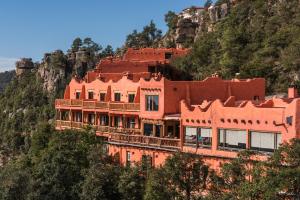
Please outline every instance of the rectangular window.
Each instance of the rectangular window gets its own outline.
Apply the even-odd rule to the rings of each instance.
[[[157,95],[146,95],[146,110],[149,111],[158,111],[159,109],[159,96]]]
[[[131,117],[127,118],[127,128],[135,128],[135,118],[134,117]]]
[[[121,93],[117,92],[115,92],[114,95],[114,101],[118,102],[121,101]]]
[[[135,94],[128,94],[128,101],[129,103],[133,103],[135,98]]]
[[[130,166],[131,159],[131,155],[130,151],[126,151],[126,165],[129,166]]]
[[[198,146],[211,146],[212,144],[212,129],[210,128],[198,128]]]
[[[76,92],[76,99],[80,99],[81,92]]]
[[[114,127],[120,127],[121,125],[121,117],[119,116],[115,116],[114,119]]]
[[[243,130],[235,130],[223,129],[219,129],[219,147],[222,148],[241,149],[246,149],[247,137],[247,131]]]
[[[105,101],[106,93],[100,93],[100,101],[103,102]]]
[[[197,145],[197,128],[195,127],[185,127],[185,142],[186,144]]]
[[[108,126],[108,116],[106,115],[100,115],[100,125],[103,126]]]
[[[144,126],[144,134],[145,136],[149,136],[153,135],[153,124],[151,124],[145,123]]]
[[[88,113],[88,123],[91,124],[95,124],[95,114],[90,113],[89,115]]]
[[[82,113],[80,112],[76,112],[75,115],[75,121],[78,122],[82,122]]]
[[[171,52],[167,52],[166,54],[165,52],[165,59],[171,59],[172,57],[172,53]]]
[[[274,150],[278,149],[281,143],[281,134],[279,133],[275,133],[259,132],[253,131],[249,134],[251,134],[251,145],[250,145],[252,150],[255,150],[267,152],[274,152]]]
[[[89,91],[88,94],[88,99],[94,99],[94,92],[93,91]]]
[[[155,125],[155,137],[160,137],[160,136],[162,132],[162,125]]]
[[[199,147],[210,147],[212,143],[212,130],[211,128],[189,127],[185,127],[185,143],[188,145],[193,145]]]

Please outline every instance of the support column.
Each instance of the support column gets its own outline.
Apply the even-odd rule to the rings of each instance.
[[[217,128],[213,126],[212,129],[212,149],[213,151],[217,151],[218,147],[218,129]]]
[[[179,137],[180,141],[180,146],[181,150],[183,150],[184,140],[184,128],[182,123],[182,119],[180,119],[179,131],[180,139]]]
[[[111,127],[111,117],[109,112],[108,115],[108,126]]]
[[[246,149],[250,149],[251,144],[250,143],[250,132],[248,128],[246,131],[247,136],[246,139]]]
[[[70,126],[72,129],[72,125],[73,119],[72,110],[70,108],[69,112],[69,116]]]
[[[155,137],[156,133],[155,124],[153,123],[152,125],[153,129],[152,136]]]
[[[144,135],[144,124],[143,120],[140,120],[141,129],[140,127],[141,131],[141,135]]]

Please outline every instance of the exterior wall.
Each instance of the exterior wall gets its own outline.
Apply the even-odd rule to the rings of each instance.
[[[121,146],[113,145],[110,144],[108,150],[109,148],[109,155],[113,156],[119,154],[120,158],[120,162],[122,165],[126,165],[126,155],[127,151],[129,151],[131,155],[131,163],[140,163],[143,155],[147,155],[152,157],[152,162],[153,166],[158,167],[162,166],[167,158],[173,154],[170,152],[165,151],[153,150],[141,148],[125,146]]]
[[[141,118],[156,119],[162,119],[164,115],[165,111],[164,107],[165,103],[165,98],[164,91],[165,93],[164,81],[165,79],[163,78],[159,81],[155,81],[157,80],[152,79],[149,81],[141,80],[141,88],[140,99],[141,111],[140,116]],[[157,111],[146,111],[146,105],[145,96],[148,95],[159,95],[159,110]],[[174,103],[175,106],[177,102],[174,101],[169,103]]]
[[[187,54],[189,50],[185,49],[163,48],[156,49],[152,48],[146,48],[140,49],[134,50],[136,49],[129,48],[124,56],[123,60],[134,60],[153,61],[151,60],[160,61],[164,61],[166,60],[165,55],[165,53],[172,53],[173,55],[173,57],[183,56]]]
[[[297,122],[299,117],[300,99],[295,99],[285,103],[284,100],[280,100],[268,101],[270,104],[264,103],[266,104],[255,105],[250,101],[245,101],[236,106],[230,106],[226,107],[220,100],[209,102],[196,106],[189,106],[183,100],[181,103],[181,118],[183,127],[195,127],[212,128],[212,145],[210,149],[206,149],[186,146],[182,147],[184,152],[196,153],[196,154],[213,156],[221,158],[233,158],[237,156],[237,151],[231,151],[218,149],[218,129],[222,129],[245,130],[248,134],[246,147],[250,149],[250,141],[249,134],[251,131],[266,132],[281,133],[282,138],[282,142],[287,142],[293,138],[299,138],[299,122]],[[292,124],[288,124],[285,120],[289,117],[293,118]],[[183,139],[185,134],[183,132]]]
[[[164,89],[165,87],[165,113],[179,113],[180,109],[179,102],[185,98],[190,104],[194,105],[202,103],[205,100],[209,101],[217,99],[224,101],[231,96],[235,96],[236,100],[253,100],[256,95],[262,101],[265,97],[265,80],[260,78],[256,79],[251,79],[243,81],[234,80],[232,81],[225,81],[217,77],[211,77],[201,81],[173,81],[165,80]]]
[[[109,94],[108,90],[110,86],[111,91],[110,98],[113,102],[114,98],[114,92],[118,90],[121,94],[121,102],[128,102],[128,93],[133,93],[137,94],[137,90],[140,84],[139,82],[135,82],[129,79],[128,80],[126,76],[123,76],[119,81],[115,82],[114,81],[104,82],[98,79],[95,80],[91,82],[84,82],[86,81],[79,82],[74,79],[72,79],[69,85],[70,91],[70,99],[76,99],[76,91],[81,91],[82,93],[84,88],[85,98],[86,99],[88,99],[88,91],[93,91],[94,93],[94,99],[95,99],[99,100],[100,96],[100,92],[104,92],[108,94]]]

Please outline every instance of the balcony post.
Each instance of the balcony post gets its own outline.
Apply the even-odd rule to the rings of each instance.
[[[73,122],[72,115],[72,110],[70,108],[69,112],[69,116],[70,126],[72,129],[72,120]]]
[[[184,129],[182,123],[182,119],[180,119],[180,126],[179,124],[180,130],[180,139],[179,137],[180,141],[180,148],[183,149],[184,139],[185,139],[184,136]]]
[[[218,129],[217,128],[213,126],[212,129],[212,150],[215,151],[218,149]]]

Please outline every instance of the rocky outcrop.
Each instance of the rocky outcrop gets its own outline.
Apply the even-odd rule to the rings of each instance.
[[[235,4],[236,1],[232,0],[225,3],[218,5],[213,5],[208,8],[198,7],[193,7],[185,9],[178,14],[178,20],[176,28],[174,31],[170,31],[165,35],[163,39],[163,43],[166,44],[166,41],[174,41],[176,47],[178,48],[187,47],[191,45],[203,32],[208,32],[214,30],[215,23],[226,17],[230,11],[230,7]]]
[[[17,76],[21,76],[23,74],[27,72],[30,72],[33,68],[34,70],[35,66],[31,58],[22,58],[22,59],[16,62],[16,74]]]
[[[61,84],[64,84],[68,71],[68,66],[67,59],[63,52],[59,50],[51,53],[46,53],[43,58],[41,63],[39,65],[37,72],[39,76],[40,76],[42,81],[43,89],[49,92],[51,92],[55,91],[59,88]]]

